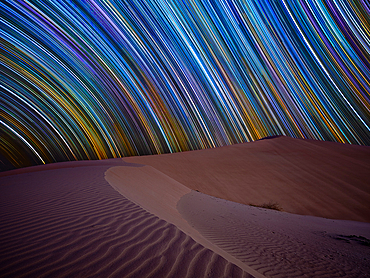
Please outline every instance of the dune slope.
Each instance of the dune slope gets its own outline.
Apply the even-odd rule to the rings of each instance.
[[[104,179],[104,173],[111,165],[99,166],[101,161],[96,161],[94,166],[78,167],[79,162],[74,162],[76,167],[56,169],[57,163],[52,169],[15,175],[11,175],[0,178],[0,277],[208,277],[252,277],[210,250],[205,248],[175,226],[157,217],[125,198],[112,188]]]
[[[369,260],[370,256],[370,223],[342,220],[334,220],[317,217],[298,215],[248,206],[214,197],[194,191],[181,198],[178,207],[183,217],[205,237],[209,240],[266,277],[367,277],[370,272]]]

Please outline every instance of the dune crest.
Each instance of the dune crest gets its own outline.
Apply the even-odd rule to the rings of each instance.
[[[247,265],[234,257],[206,239],[185,220],[177,210],[177,204],[184,195],[191,193],[191,190],[178,182],[152,167],[146,166],[138,168],[134,168],[117,166],[107,170],[105,174],[105,178],[113,188],[114,188],[124,196],[143,208],[168,222],[173,224],[197,242],[206,248],[211,250],[255,277],[265,277]]]

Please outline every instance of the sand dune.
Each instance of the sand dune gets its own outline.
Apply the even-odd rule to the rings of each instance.
[[[198,190],[206,194],[244,204],[252,204],[259,205],[270,202],[276,202],[287,212],[331,218],[370,222],[370,184],[369,180],[370,166],[370,147],[348,145],[330,142],[296,139],[288,137],[279,137],[270,139],[212,149],[171,154],[123,158],[127,162],[145,164],[153,167],[193,190]]]
[[[368,277],[370,250],[369,195],[369,148],[281,137],[216,149],[150,157],[59,163],[10,171],[0,174],[0,277]],[[260,203],[275,200],[287,211],[296,211],[306,216],[252,207],[241,203]],[[334,218],[359,220],[363,222],[326,219],[309,214]],[[191,188],[222,197],[217,198],[191,190]]]

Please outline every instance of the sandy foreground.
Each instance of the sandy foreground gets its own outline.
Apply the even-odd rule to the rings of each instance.
[[[0,277],[370,277],[370,263],[370,148],[325,142],[278,137],[254,142],[214,149],[164,155],[95,161],[57,163],[0,173]],[[248,204],[259,205],[271,201],[276,202],[284,211],[277,211],[249,206]]]

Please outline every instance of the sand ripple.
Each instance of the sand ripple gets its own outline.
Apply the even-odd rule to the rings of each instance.
[[[238,267],[230,263],[210,250],[203,247],[173,225],[153,215],[120,195],[105,181],[104,176],[107,166],[101,167],[90,166],[71,169],[57,169],[34,173],[28,173],[1,178],[0,211],[0,277],[250,277]]]
[[[370,266],[368,262],[370,255],[370,249],[368,244],[370,237],[370,223],[327,219],[309,216],[304,216],[256,208],[220,199],[196,192],[192,192],[181,199],[178,207],[184,218],[201,232],[204,237],[267,277],[367,277],[370,272]]]

